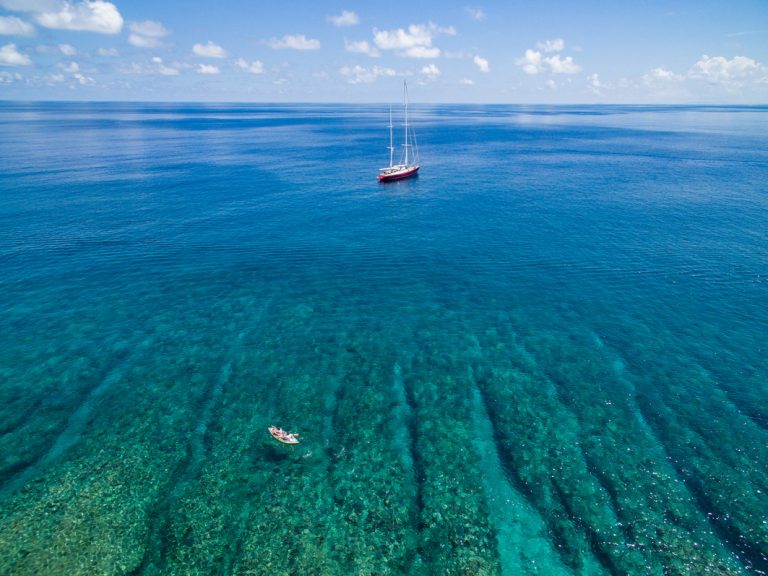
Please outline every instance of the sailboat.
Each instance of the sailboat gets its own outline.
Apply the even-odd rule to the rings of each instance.
[[[388,148],[390,152],[390,159],[389,166],[384,168],[379,169],[378,180],[384,182],[407,178],[416,175],[420,167],[418,149],[414,132],[408,121],[408,95],[407,84],[404,80],[404,119],[403,152],[399,164],[394,164],[394,155],[392,113],[391,106],[389,113],[389,121],[390,143]]]

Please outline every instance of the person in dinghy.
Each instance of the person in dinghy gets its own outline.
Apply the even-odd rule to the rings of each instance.
[[[299,444],[299,433],[292,433],[285,431],[281,428],[273,426],[270,426],[268,429],[271,435],[277,440],[283,443],[288,444]]]

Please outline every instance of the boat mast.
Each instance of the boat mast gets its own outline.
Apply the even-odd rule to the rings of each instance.
[[[393,135],[392,112],[392,108],[390,104],[389,111],[389,123],[390,141],[389,146],[390,156],[390,160],[389,167],[391,168],[393,165],[393,156],[394,152],[393,139]]]
[[[407,83],[404,79],[404,102],[405,112],[404,135],[404,142],[403,146],[405,147],[405,160],[404,164],[407,166],[409,164],[408,151],[409,146],[408,141],[408,100]]]

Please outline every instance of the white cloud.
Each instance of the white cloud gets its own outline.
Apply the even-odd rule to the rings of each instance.
[[[433,36],[440,33],[450,35],[455,35],[455,29],[452,27],[441,27],[430,22],[428,25],[410,25],[407,32],[403,28],[387,31],[374,30],[374,39],[378,47],[385,50],[392,49],[404,49],[416,46],[431,46]]]
[[[380,53],[375,47],[371,45],[365,40],[359,41],[347,41],[345,38],[345,48],[348,52],[365,54],[371,57],[379,57]]]
[[[80,66],[77,62],[72,61],[68,64],[59,64],[58,66],[62,71],[71,75],[71,79],[75,80],[79,85],[92,85],[96,83],[93,78],[84,74]],[[65,77],[62,75],[53,75],[48,78],[48,82],[57,82],[64,81]]]
[[[304,34],[300,34],[296,35],[285,35],[281,38],[272,38],[265,43],[273,49],[315,50],[319,49],[322,46],[319,40],[307,38]]]
[[[127,68],[122,67],[121,72],[128,74],[160,75],[165,76],[176,76],[180,74],[179,68],[183,66],[182,64],[176,62],[170,65],[171,66],[165,64],[162,58],[156,56],[151,59],[152,64],[148,65],[136,63],[131,63]]]
[[[341,14],[336,16],[328,16],[327,20],[333,24],[338,27],[345,27],[357,25],[359,23],[359,19],[358,15],[354,12],[346,10],[342,10]]]
[[[180,74],[178,67],[177,69],[178,64],[171,66],[165,65],[161,57],[155,57],[151,60],[157,64],[157,71],[160,75],[167,76],[176,76]]]
[[[672,80],[681,79],[683,77],[667,69],[659,67],[651,71],[652,76],[656,79],[667,80]]]
[[[466,7],[465,10],[471,19],[478,21],[484,21],[487,17],[485,13],[482,9],[474,7]]]
[[[554,56],[544,58],[543,61],[549,66],[552,73],[559,74],[573,74],[580,71],[581,67],[574,63],[571,55],[562,59],[559,54]]]
[[[524,72],[532,75],[540,73],[542,70],[542,53],[531,49],[526,49],[524,57],[516,59],[516,64],[522,67]]]
[[[240,68],[245,70],[253,74],[264,74],[264,67],[262,62],[257,60],[249,63],[249,62],[242,58],[239,58],[236,63]]]
[[[465,85],[473,85],[476,83],[472,80],[467,78],[462,78],[464,79],[460,80],[460,84]]]
[[[4,71],[0,71],[0,84],[7,84],[22,80],[22,76],[17,73],[12,73]]]
[[[10,43],[0,47],[0,66],[22,66],[31,65],[31,59],[26,55],[19,52],[18,51],[15,44]]]
[[[128,42],[132,45],[136,47],[143,48],[159,48],[163,46],[163,42],[157,38],[147,37],[139,35],[140,34],[131,33],[128,38]]]
[[[476,55],[473,59],[473,62],[477,65],[481,72],[488,73],[490,69],[489,61],[486,59]]]
[[[543,42],[537,42],[537,48],[545,53],[560,52],[565,48],[565,41],[561,38],[555,38],[557,39],[547,40]]]
[[[684,80],[684,76],[677,74],[670,70],[662,67],[657,67],[642,77],[643,82],[647,85],[656,83],[673,82],[679,82]]]
[[[77,50],[72,46],[69,44],[59,44],[58,47],[61,53],[66,56],[73,56],[77,54]]]
[[[393,30],[382,30],[374,29],[374,42],[380,50],[398,50],[400,55],[419,58],[437,58],[440,54],[440,50],[432,45],[434,36],[438,34],[455,35],[457,31],[452,27],[441,27],[430,22],[426,25],[411,24],[407,30],[401,28]]]
[[[452,26],[443,27],[434,24],[430,22],[429,26],[433,29],[435,33],[439,34],[443,34],[451,36],[455,36],[457,34],[456,29]]]
[[[25,36],[32,36],[35,34],[35,30],[34,26],[14,16],[0,16],[0,35]]]
[[[212,74],[219,74],[220,70],[217,66],[213,65],[203,64],[199,64],[195,71],[199,73],[211,75]]]
[[[421,68],[421,73],[431,78],[435,78],[441,74],[439,68],[433,63],[428,65]]]
[[[396,74],[395,70],[388,68],[383,68],[376,66],[369,69],[357,65],[353,67],[345,66],[339,70],[343,76],[347,77],[350,84],[371,83],[381,76],[395,76]]]
[[[114,48],[97,48],[97,55],[104,57],[117,57],[119,54],[118,50]]]
[[[220,46],[209,40],[206,44],[195,43],[193,47],[193,52],[196,56],[211,58],[224,58],[227,54],[225,50]]]
[[[693,66],[687,75],[691,78],[703,79],[711,83],[740,85],[746,80],[761,72],[764,68],[759,62],[744,56],[737,56],[730,60],[722,56],[710,57],[704,54]]]
[[[463,50],[451,51],[446,50],[441,52],[441,57],[448,59],[459,60],[464,60],[472,57],[471,53]]]
[[[408,49],[402,53],[402,55],[413,58],[435,58],[439,57],[441,53],[439,48],[435,47],[415,46]]]
[[[160,39],[170,34],[170,31],[164,27],[161,23],[151,20],[147,20],[142,22],[132,22],[129,24],[130,34],[128,40],[131,45],[142,48],[158,48],[163,46],[163,42]]]
[[[588,87],[591,92],[596,95],[601,95],[601,88],[603,88],[603,83],[601,82],[597,73],[594,73],[586,77],[589,84]]]
[[[556,89],[557,85],[557,83],[552,79],[548,79],[545,83],[545,87],[551,90],[552,90]]]
[[[95,84],[95,80],[91,77],[89,77],[79,73],[74,73],[73,76],[78,82],[81,85],[90,85]]]
[[[521,58],[516,59],[516,64],[522,68],[528,74],[538,74],[547,71],[556,74],[573,74],[580,71],[581,67],[576,64],[571,56],[563,58],[559,55],[544,57],[540,51],[526,48],[525,55]]]
[[[164,37],[170,34],[170,30],[166,29],[160,22],[150,20],[146,20],[141,22],[132,22],[128,25],[131,32],[144,36],[156,38]]]
[[[118,34],[123,28],[123,18],[114,4],[101,0],[83,0],[74,4],[66,1],[58,5],[55,10],[40,12],[34,17],[38,24],[47,28],[78,31],[87,31],[106,34]]]

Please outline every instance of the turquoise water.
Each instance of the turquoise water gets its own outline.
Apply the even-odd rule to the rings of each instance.
[[[768,108],[414,106],[423,166],[416,179],[380,186],[375,171],[387,161],[386,106],[78,104],[2,104],[0,114],[0,574],[441,574],[566,575],[768,574]],[[270,423],[301,433],[299,446],[278,445],[265,430]]]

